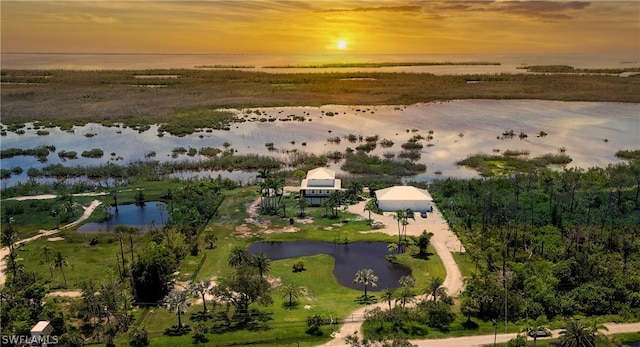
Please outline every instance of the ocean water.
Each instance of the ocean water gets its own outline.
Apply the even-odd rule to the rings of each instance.
[[[138,54],[80,53],[27,53],[1,52],[1,69],[34,69],[103,70],[142,69],[192,69],[200,66],[231,65],[252,66],[238,69],[275,73],[326,72],[403,72],[445,74],[508,73],[523,73],[522,67],[528,65],[568,65],[578,68],[620,68],[640,66],[640,54],[563,54],[477,55],[473,54],[463,55],[431,54],[383,55],[359,55],[341,54],[319,55],[266,55],[244,54]],[[405,62],[484,62],[501,63],[497,65],[462,65],[389,67],[369,68],[264,68],[268,66],[301,65],[314,65],[344,63],[381,63],[384,62],[400,63]]]

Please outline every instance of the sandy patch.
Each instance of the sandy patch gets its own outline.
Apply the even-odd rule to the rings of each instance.
[[[286,227],[278,229],[267,229],[262,232],[266,234],[277,233],[291,233],[296,232],[300,230],[298,227],[292,226],[286,226]]]
[[[314,222],[314,219],[310,217],[305,217],[303,218],[294,218],[294,222],[296,223],[305,224],[310,224]]]
[[[80,297],[82,296],[82,292],[78,290],[73,290],[69,291],[54,291],[47,294],[44,296],[49,297],[55,296],[62,297],[69,297],[73,298],[76,297]]]
[[[235,228],[236,234],[236,236],[240,237],[245,238],[253,236],[253,233],[250,227],[246,224],[241,224],[243,225],[240,225]]]
[[[47,238],[48,241],[52,241],[53,242],[57,241],[61,241],[65,239],[62,237],[50,237],[52,238]]]
[[[282,278],[269,276],[268,278],[267,276],[267,282],[270,284],[271,288],[277,288],[281,286],[282,284],[282,280],[280,279]]]
[[[210,293],[209,295],[209,290],[213,288],[213,287],[217,285],[217,276],[213,276],[209,278],[210,284],[206,293],[205,294],[205,299],[209,302],[213,300],[214,298]],[[201,294],[197,296],[199,297],[194,301],[194,304],[201,304],[203,303]]]

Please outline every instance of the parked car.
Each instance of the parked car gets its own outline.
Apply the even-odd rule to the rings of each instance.
[[[427,218],[427,213],[426,211],[422,211],[421,213],[420,211],[420,216],[423,218]]]
[[[546,337],[551,336],[551,332],[547,329],[541,329],[534,331],[535,330],[530,330],[528,331],[528,335],[533,338],[534,337],[538,337],[538,338],[542,337]]]

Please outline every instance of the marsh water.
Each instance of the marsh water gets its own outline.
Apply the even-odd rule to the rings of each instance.
[[[153,227],[161,227],[168,217],[166,210],[166,204],[161,202],[148,202],[143,206],[139,206],[132,204],[119,205],[117,210],[113,207],[108,207],[106,212],[110,213],[113,217],[107,221],[99,222],[85,223],[76,230],[82,232],[113,232],[116,226],[121,225],[138,228],[142,231],[146,231]]]
[[[367,268],[372,269],[379,279],[376,287],[368,290],[381,290],[385,288],[396,288],[400,286],[399,281],[402,276],[411,275],[410,269],[404,266],[387,261],[385,257],[388,253],[387,248],[387,243],[381,242],[356,242],[345,244],[338,244],[316,241],[288,241],[286,242],[258,242],[249,246],[249,251],[254,254],[261,252],[266,254],[269,259],[277,260],[324,254],[329,255],[335,259],[333,273],[339,283],[343,286],[355,289],[363,289],[363,285],[354,283],[354,277],[357,271]]]
[[[3,187],[27,180],[26,170],[31,167],[40,168],[50,164],[77,165],[97,165],[109,162],[122,165],[141,160],[177,161],[182,160],[207,160],[203,156],[182,154],[174,158],[171,151],[176,147],[216,147],[222,149],[226,141],[240,154],[254,153],[275,156],[288,160],[294,151],[323,154],[357,147],[361,142],[349,142],[345,137],[350,134],[365,137],[375,135],[395,142],[391,148],[377,147],[371,154],[397,154],[402,150],[401,145],[417,134],[425,137],[432,131],[433,140],[422,140],[421,158],[417,161],[426,164],[428,171],[408,179],[426,181],[439,177],[477,177],[477,172],[456,165],[455,162],[475,153],[493,154],[508,150],[527,151],[533,157],[562,150],[574,160],[567,166],[586,168],[620,162],[614,155],[619,149],[640,149],[640,105],[631,103],[573,102],[530,100],[457,100],[452,101],[399,106],[343,106],[259,108],[260,116],[253,114],[249,117],[284,118],[291,115],[304,116],[306,121],[250,121],[232,124],[230,130],[205,129],[191,135],[180,137],[168,135],[158,136],[157,125],[141,133],[131,128],[105,127],[96,123],[74,128],[72,133],[55,128],[49,129],[50,135],[38,136],[35,128],[27,129],[24,135],[9,132],[0,139],[2,148],[32,148],[43,145],[54,145],[57,151],[82,151],[100,147],[105,155],[99,159],[84,158],[78,155],[78,159],[62,161],[55,152],[50,154],[46,163],[41,163],[34,157],[19,156],[0,160],[1,168],[22,167],[25,172],[2,181]],[[201,172],[196,175],[214,177],[219,174],[249,184],[255,177],[255,173],[224,172]],[[502,138],[501,133],[512,130],[517,135],[511,138]],[[243,118],[247,110],[232,110]],[[341,174],[339,162],[331,165]],[[326,141],[339,136],[340,143]],[[192,173],[181,173],[179,177],[190,177]],[[272,151],[266,147],[266,143],[273,143]],[[526,138],[518,138],[519,133],[527,134]],[[542,131],[547,135],[542,137],[537,135]],[[148,158],[150,152],[155,152],[155,156]],[[94,137],[85,137],[90,132]]]

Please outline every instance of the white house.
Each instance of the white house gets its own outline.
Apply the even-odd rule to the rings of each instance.
[[[321,205],[322,203],[332,192],[341,190],[341,180],[335,178],[335,171],[322,167],[308,171],[306,178],[302,181],[300,189],[300,197],[306,199],[309,205]]]
[[[395,186],[375,191],[378,206],[382,211],[389,212],[400,210],[410,209],[416,212],[425,212],[432,211],[433,199],[427,190],[421,189],[411,186]]]
[[[53,326],[47,321],[40,321],[30,330],[31,336],[31,346],[40,346],[47,347],[48,343],[57,344],[57,337],[51,338],[49,337],[54,330]]]

